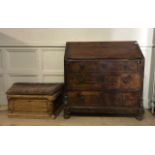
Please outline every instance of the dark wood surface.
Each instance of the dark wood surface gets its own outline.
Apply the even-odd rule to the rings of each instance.
[[[144,58],[137,43],[135,42],[74,42],[70,42],[66,44],[65,60],[64,58],[65,68],[65,94],[64,98],[65,102],[64,117],[66,118],[75,113],[98,114],[116,114],[133,115],[138,117],[139,119],[142,118],[143,110],[142,100],[143,84]]]
[[[106,74],[98,73],[99,74],[95,73],[77,73],[73,74],[69,72],[67,77],[67,89],[72,90],[103,90],[101,89],[108,90],[139,90],[142,88],[141,83],[141,79],[142,81],[140,74],[136,73],[123,73],[119,74],[115,73],[104,73]]]
[[[72,59],[133,59],[142,58],[143,56],[141,52],[140,54],[140,50],[137,44],[138,43],[134,41],[128,42],[129,41],[125,41],[123,42],[69,42],[66,44],[67,48],[67,58]]]
[[[133,60],[127,60],[121,61],[123,60],[119,60],[115,59],[117,60],[94,60],[90,61],[86,60],[78,60],[76,61],[72,60],[68,60],[68,66],[67,66],[70,71],[70,72],[74,73],[78,72],[82,73],[81,72],[110,72],[108,71],[113,72],[137,72],[138,70],[139,64],[137,64],[137,61]]]
[[[138,92],[125,92],[127,93],[121,92],[111,92],[93,91],[76,91],[74,92],[69,92],[67,93],[68,99],[68,104],[71,106],[90,106],[94,106],[98,107],[103,106],[108,107],[112,106],[111,107],[115,106],[116,107],[128,107],[139,106],[138,104],[138,100],[140,96],[140,93]]]

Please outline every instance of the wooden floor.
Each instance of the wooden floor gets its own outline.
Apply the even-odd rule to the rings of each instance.
[[[136,120],[134,117],[110,117],[88,116],[73,116],[69,119],[64,119],[63,117],[63,113],[60,114],[55,120],[47,119],[22,119],[8,118],[7,113],[7,111],[1,110],[0,113],[0,126],[154,126],[155,124],[155,118],[147,109],[145,112],[144,119],[141,121]]]

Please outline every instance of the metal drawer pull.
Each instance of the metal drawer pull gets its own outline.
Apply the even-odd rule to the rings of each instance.
[[[132,77],[128,76],[122,79],[122,80],[125,84],[129,83],[129,82],[131,78]]]
[[[129,81],[128,79],[123,79],[123,81],[126,85]]]

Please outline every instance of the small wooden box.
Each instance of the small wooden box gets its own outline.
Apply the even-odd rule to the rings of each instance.
[[[58,113],[62,104],[62,97],[63,86],[62,84],[38,83],[15,83],[7,92],[8,104],[8,108],[9,112],[8,117],[12,118],[16,117],[21,118],[56,118],[56,116]]]

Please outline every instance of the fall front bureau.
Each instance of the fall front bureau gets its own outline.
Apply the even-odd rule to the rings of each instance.
[[[66,43],[66,48],[64,61],[65,75],[65,90],[64,99],[65,103],[64,112],[64,117],[68,119],[71,114],[84,114],[115,115],[123,115],[134,116],[141,120],[144,112],[142,103],[143,83],[144,62],[144,58],[140,49],[137,42],[133,41],[125,42],[70,42]]]

